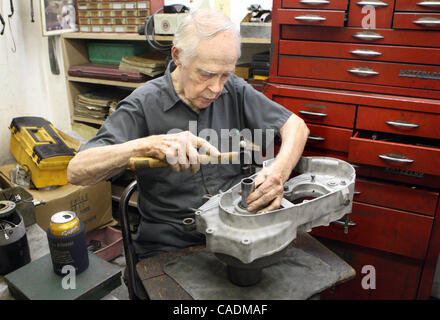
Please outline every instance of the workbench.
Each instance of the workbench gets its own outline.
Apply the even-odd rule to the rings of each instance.
[[[141,280],[148,295],[151,300],[192,300],[192,298],[177,282],[164,272],[164,268],[169,262],[186,256],[204,250],[204,246],[195,246],[158,255],[141,260],[136,267],[138,275]],[[307,233],[298,231],[297,238],[289,245],[302,250],[308,254],[320,259],[337,272],[337,281],[333,283],[327,283],[329,288],[350,280],[355,277],[355,270],[343,260]],[[320,292],[310,292],[310,297],[315,296]]]

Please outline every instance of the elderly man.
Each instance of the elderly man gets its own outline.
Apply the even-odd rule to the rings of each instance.
[[[283,196],[283,185],[301,156],[309,131],[301,119],[255,90],[243,80],[234,75],[235,66],[240,54],[240,34],[227,16],[213,10],[200,10],[189,14],[175,35],[172,51],[172,60],[163,76],[148,82],[119,103],[117,110],[104,123],[96,136],[83,146],[81,150],[70,162],[68,168],[68,178],[71,183],[83,185],[92,184],[108,179],[124,170],[131,156],[146,156],[166,160],[171,164],[171,168],[160,168],[144,170],[137,173],[139,197],[138,206],[142,218],[134,243],[137,255],[141,258],[187,246],[204,243],[204,236],[194,231],[184,231],[182,220],[194,216],[193,208],[199,208],[206,200],[205,194],[213,195],[230,188],[242,178],[239,164],[216,164],[200,165],[198,149],[202,148],[212,155],[218,155],[219,149],[189,131],[190,123],[197,124],[197,132],[209,128],[221,135],[222,129],[272,129],[282,137],[282,146],[273,164],[261,171],[256,179],[256,190],[247,198],[248,210],[270,211],[279,207]],[[176,129],[183,131],[178,133],[168,133]]]

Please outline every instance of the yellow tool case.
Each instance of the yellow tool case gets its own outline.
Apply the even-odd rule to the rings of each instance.
[[[69,147],[50,122],[44,118],[38,117],[17,117],[12,120],[10,127],[11,134],[10,147],[10,151],[18,163],[29,168],[31,175],[31,179],[36,188],[43,188],[51,186],[63,185],[67,184],[67,166],[69,162],[75,154],[75,150]]]

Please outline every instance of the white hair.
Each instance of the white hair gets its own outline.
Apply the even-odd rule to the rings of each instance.
[[[183,65],[188,65],[197,55],[197,49],[201,40],[206,40],[212,38],[221,32],[229,32],[235,36],[237,41],[238,59],[241,54],[241,41],[240,32],[236,25],[232,22],[230,18],[221,12],[213,9],[200,9],[195,11],[191,11],[182,21],[174,35],[173,45],[181,50],[179,57]]]

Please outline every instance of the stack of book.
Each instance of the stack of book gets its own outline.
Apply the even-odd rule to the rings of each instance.
[[[74,104],[74,115],[80,117],[97,120],[105,120],[109,114],[111,114],[116,108],[117,103],[124,98],[127,94],[123,92],[111,90],[111,91],[105,90],[107,91],[101,90],[103,91],[96,91],[79,94],[76,98]]]
[[[251,66],[252,73],[253,77],[253,79],[260,80],[265,80],[267,79],[269,75],[270,63],[270,53],[268,52],[262,52],[264,53],[259,53],[254,55],[252,59]]]
[[[132,56],[128,57],[126,56],[122,57],[121,61],[119,65],[119,70],[128,71],[135,71],[146,75],[150,77],[154,77],[164,73],[166,67],[165,64],[166,55],[158,53],[153,54],[149,53],[144,55],[136,56]]]

